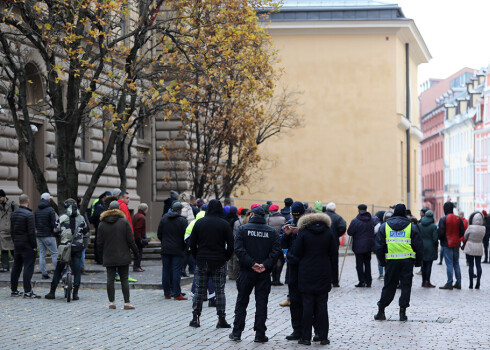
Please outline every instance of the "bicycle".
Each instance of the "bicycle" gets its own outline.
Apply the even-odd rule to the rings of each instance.
[[[73,285],[73,278],[70,264],[66,264],[63,273],[62,277],[62,281],[64,292],[64,296],[67,300],[67,302],[70,302],[71,300]]]

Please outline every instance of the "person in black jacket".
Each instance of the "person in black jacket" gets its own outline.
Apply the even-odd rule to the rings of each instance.
[[[99,250],[97,244],[98,232],[98,228],[101,221],[100,217],[103,212],[108,208],[105,203],[105,199],[111,195],[111,191],[106,191],[99,195],[98,199],[93,202],[91,207],[89,219],[90,223],[94,226],[95,231],[94,250],[94,257],[96,264],[102,264],[102,257],[98,254]]]
[[[294,255],[292,248],[294,246],[298,231],[297,225],[299,220],[305,213],[305,209],[302,202],[296,201],[291,205],[291,211],[292,219],[285,225],[281,231],[281,244],[283,249],[288,249],[287,254],[287,269],[286,271],[288,283],[289,300],[279,304],[282,306],[290,305],[291,323],[293,330],[292,334],[286,336],[286,340],[300,340],[302,333],[302,324],[303,308],[302,297],[298,283],[298,259]]]
[[[14,261],[11,273],[11,296],[19,296],[22,294],[17,290],[19,278],[23,268],[23,276],[24,298],[32,298],[39,299],[41,297],[33,292],[31,282],[36,258],[37,250],[34,216],[29,206],[29,197],[23,193],[19,198],[19,208],[12,213],[11,220],[11,234],[14,245]]]
[[[165,299],[170,299],[172,293],[175,300],[188,300],[182,295],[180,285],[183,256],[186,248],[186,244],[184,238],[187,225],[187,219],[180,215],[183,208],[182,202],[174,201],[171,207],[171,211],[162,217],[158,228],[157,235],[161,242],[161,252],[163,268],[162,271],[162,283]]]
[[[489,263],[488,254],[489,247],[490,233],[490,218],[485,210],[482,211],[484,218],[484,224],[486,231],[483,239],[483,243],[484,259],[481,263]]]
[[[345,220],[339,215],[335,213],[336,209],[335,203],[331,202],[327,204],[325,213],[330,217],[332,223],[330,227],[333,234],[337,239],[335,240],[336,246],[336,255],[333,259],[332,272],[332,283],[333,287],[339,287],[339,268],[338,264],[339,256],[339,252],[338,252],[340,244],[339,239],[345,233],[347,228]]]
[[[372,282],[371,267],[371,255],[373,250],[375,233],[374,232],[374,228],[376,224],[371,215],[367,210],[367,206],[361,203],[358,207],[359,214],[351,222],[347,231],[347,234],[353,238],[353,242],[352,249],[356,258],[356,267],[359,283],[354,287],[371,287]]]
[[[163,216],[168,213],[171,209],[172,204],[178,199],[179,195],[176,191],[171,190],[170,193],[170,197],[164,200],[164,208],[162,216]]]
[[[41,200],[38,205],[38,209],[35,213],[35,224],[37,232],[37,241],[39,249],[39,263],[43,279],[51,279],[46,269],[46,249],[50,252],[54,269],[56,269],[57,255],[58,254],[56,240],[54,234],[54,230],[56,227],[56,214],[50,203],[50,193],[43,193],[41,196]]]
[[[234,242],[232,230],[228,222],[223,219],[224,215],[223,207],[220,201],[214,199],[209,202],[205,217],[196,221],[191,233],[190,242],[191,253],[196,260],[195,280],[196,282],[196,292],[193,298],[193,318],[189,325],[192,327],[200,327],[200,322],[199,320],[202,309],[202,304],[206,295],[206,290],[208,283],[209,277],[211,277],[215,286],[216,300],[216,306],[218,318],[217,328],[228,328],[232,327],[226,322],[225,315],[226,300],[225,298],[226,270],[226,263],[231,257],[234,250],[233,246]]]
[[[394,209],[393,216],[380,226],[379,230],[376,236],[375,252],[382,266],[386,266],[384,284],[378,306],[378,314],[374,315],[375,320],[386,320],[384,309],[392,302],[395,295],[398,282],[400,282],[401,290],[401,295],[399,300],[400,312],[400,321],[407,321],[406,308],[410,306],[410,298],[413,275],[413,266],[420,267],[423,260],[424,245],[417,225],[411,223],[410,219],[406,217],[406,208],[404,204],[397,204]]]
[[[291,207],[294,202],[292,198],[288,197],[284,199],[284,201],[285,207],[281,209],[281,211],[280,212],[287,221],[291,219],[292,219],[291,211]]]
[[[270,274],[281,252],[281,247],[278,233],[274,228],[266,224],[265,215],[265,210],[261,207],[257,207],[251,210],[251,216],[248,224],[241,226],[238,230],[235,240],[235,252],[238,258],[240,266],[240,272],[237,281],[238,294],[235,309],[235,318],[233,326],[233,330],[229,337],[235,341],[241,340],[241,334],[245,328],[246,310],[251,292],[255,287],[255,294],[256,306],[254,330],[256,331],[255,342],[265,343],[269,338],[265,335],[266,327],[265,323],[267,318],[267,307],[271,286],[271,281]]]
[[[298,260],[298,284],[303,300],[302,336],[298,343],[305,345],[311,345],[312,326],[315,321],[315,332],[318,336],[321,345],[329,344],[328,335],[329,328],[328,311],[328,294],[331,289],[332,283],[334,276],[332,268],[337,258],[338,251],[337,244],[338,238],[333,233],[330,227],[332,223],[330,217],[322,213],[308,214],[302,217],[298,223],[299,232],[293,247],[293,254]]]

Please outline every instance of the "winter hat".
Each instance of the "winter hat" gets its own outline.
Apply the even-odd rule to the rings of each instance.
[[[269,209],[270,205],[268,204],[262,204],[261,206],[264,210],[265,213],[268,213],[269,211]]]
[[[180,211],[183,207],[182,203],[178,201],[175,201],[173,202],[171,207],[172,211]]]
[[[269,211],[272,212],[277,211],[279,210],[279,206],[277,204],[273,204],[269,207]]]
[[[118,188],[116,188],[112,191],[112,195],[118,197],[120,196],[121,192],[122,191]]]
[[[425,213],[425,216],[429,217],[433,217],[433,212],[431,210],[427,210]]]
[[[115,200],[111,202],[109,206],[109,209],[120,209],[120,206],[118,201]]]
[[[251,213],[254,213],[254,215],[263,216],[265,216],[265,210],[260,206],[256,207],[254,207],[251,211]]]
[[[297,201],[293,203],[291,207],[291,214],[294,215],[300,215],[304,214],[305,210],[305,208],[302,202]]]
[[[303,204],[305,209],[308,209],[309,206],[308,202],[304,202]]]
[[[293,202],[293,199],[289,197],[288,197],[284,199],[285,206],[289,206],[288,207],[292,206]]]
[[[443,206],[444,212],[445,215],[452,214],[453,214],[454,207],[453,203],[449,202],[445,202]]]
[[[2,189],[0,189],[0,197],[6,197],[6,194],[4,190]]]
[[[358,206],[358,210],[365,211],[367,211],[367,205],[363,204],[359,204]]]
[[[46,192],[47,193],[44,193],[41,195],[41,199],[44,200],[49,201],[50,197],[50,194]]]
[[[180,196],[179,195],[176,191],[171,190],[170,193],[171,198],[176,199]]]
[[[107,197],[112,195],[113,194],[109,191],[106,191],[104,192],[97,198],[102,199],[103,197]]]
[[[253,208],[258,207],[261,205],[257,203],[253,203],[251,206],[251,209],[255,209]]]
[[[400,203],[395,206],[393,216],[395,216],[406,217],[406,207],[405,205]]]
[[[334,211],[336,210],[336,204],[333,202],[329,202],[326,207],[327,210]]]
[[[427,208],[429,207],[425,207],[421,209],[421,212],[425,213],[424,214],[431,209]]]
[[[204,203],[201,207],[202,212],[203,211],[206,211],[208,206],[208,203]]]
[[[484,210],[483,209],[482,213],[485,218],[487,216],[487,212]],[[0,194],[0,196],[1,196],[1,195]]]
[[[224,209],[224,214],[225,216],[229,214],[230,212],[230,207],[231,206],[228,205],[224,206],[223,211]]]
[[[229,214],[234,215],[236,215],[238,212],[238,210],[236,206],[230,206],[229,213]]]
[[[245,208],[241,207],[239,208],[238,209],[238,213],[237,211],[238,215],[242,215],[242,210]]]

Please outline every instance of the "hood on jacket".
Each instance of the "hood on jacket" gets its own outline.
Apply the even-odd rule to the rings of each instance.
[[[170,219],[174,219],[180,216],[183,216],[179,213],[181,212],[171,211],[168,214],[168,218]]]
[[[393,229],[396,230],[402,230],[410,224],[411,224],[411,220],[406,217],[396,216],[394,216],[390,218],[385,222]]]
[[[434,218],[431,216],[426,216],[422,217],[422,218],[420,222],[420,224],[424,226],[428,226],[434,223]]]
[[[114,196],[110,195],[112,196],[107,196],[104,200],[104,204],[106,208],[109,208],[110,203],[113,201],[118,201],[119,198],[116,196]]]
[[[220,201],[215,199],[212,199],[208,204],[208,206],[206,212],[206,216],[213,216],[224,217],[224,212],[223,207]]]
[[[365,211],[360,213],[359,213],[357,217],[358,219],[362,221],[366,221],[366,222],[371,220],[372,218],[371,214],[369,212]]]
[[[299,229],[304,229],[311,225],[320,223],[324,224],[328,227],[332,226],[331,225],[331,220],[329,216],[323,213],[313,213],[311,214],[307,214],[301,217],[298,222],[298,225],[297,225]]]
[[[318,213],[322,213],[323,211],[323,205],[321,201],[316,201],[313,206],[314,210]]]
[[[469,225],[480,225],[480,226],[484,224],[484,220],[483,215],[481,212],[475,212],[471,214],[469,220]]]
[[[110,223],[113,223],[119,219],[119,217],[126,218],[125,214],[119,209],[112,209],[106,211],[101,214],[100,219],[102,221]]]
[[[42,199],[41,200],[38,205],[38,209],[43,209],[51,206],[50,202],[48,200]]]
[[[401,203],[394,206],[393,216],[406,217],[407,215],[407,210],[405,205]]]
[[[452,214],[454,209],[454,207],[453,203],[449,202],[445,202],[443,206],[444,212],[445,215]]]

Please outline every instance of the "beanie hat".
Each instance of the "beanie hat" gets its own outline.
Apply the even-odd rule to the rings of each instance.
[[[50,194],[46,192],[47,193],[44,193],[41,195],[41,199],[44,200],[49,201],[50,197]]]
[[[230,206],[229,213],[229,214],[236,215],[238,212],[238,210],[236,206]]]
[[[272,204],[269,208],[270,213],[271,212],[280,210],[279,209],[279,206],[276,204]]]
[[[229,214],[230,212],[230,207],[231,206],[228,205],[224,206],[223,211],[224,209],[224,214],[225,216]]]
[[[118,197],[120,196],[121,192],[122,191],[118,188],[116,188],[112,191],[112,195]]]
[[[261,216],[265,216],[265,210],[260,206],[256,206],[258,207],[254,207],[251,211],[251,213],[253,213],[255,215]]]
[[[285,198],[284,201],[285,205],[289,207],[290,206],[293,204],[293,199],[289,197]]]
[[[400,203],[395,206],[393,216],[395,216],[406,217],[406,207],[405,205]]]
[[[174,211],[180,211],[183,207],[182,203],[178,201],[174,201],[172,204],[171,209]]]
[[[487,213],[484,209],[482,212],[483,216],[485,216],[486,218],[487,214]]]
[[[237,211],[238,215],[242,215],[242,210],[245,208],[241,207],[239,208],[238,209],[238,213]]]
[[[365,211],[367,211],[367,205],[363,204],[359,204],[358,206],[358,210]]]
[[[317,201],[315,202],[313,207],[315,211],[319,213],[322,212],[323,206],[322,202],[321,201]]]
[[[433,217],[433,212],[431,210],[427,210],[425,213],[425,216],[429,217]]]
[[[176,199],[180,196],[179,195],[176,191],[171,190],[170,193],[171,198]]]
[[[294,215],[300,215],[304,214],[305,210],[305,208],[302,202],[297,201],[293,203],[291,207],[291,214]]]
[[[204,203],[201,207],[202,212],[203,211],[206,211],[208,207],[208,203]]]
[[[258,207],[261,205],[257,203],[253,203],[251,206],[251,209],[255,209],[253,208]]]
[[[2,189],[0,189],[0,197],[6,197],[6,194],[4,190]]]
[[[120,207],[119,202],[115,200],[111,202],[109,206],[109,209],[119,209]]]

